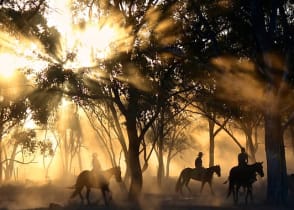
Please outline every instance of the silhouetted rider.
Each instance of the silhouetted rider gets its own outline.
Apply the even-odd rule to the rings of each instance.
[[[197,176],[202,176],[202,175],[205,170],[204,166],[203,168],[202,159],[203,153],[201,152],[199,152],[197,158],[195,160],[195,170],[196,168],[195,173]]]
[[[94,168],[92,168],[94,180],[96,183],[97,185],[99,178],[100,180],[104,178],[103,177],[101,173],[101,165],[98,159],[97,153],[93,153],[92,156],[92,167]]]
[[[202,159],[203,153],[201,152],[199,152],[197,158],[195,160],[195,168],[198,169],[202,169],[203,167],[202,163]]]
[[[238,166],[242,167],[246,167],[248,164],[248,154],[246,152],[244,147],[241,147],[241,151],[238,155]]]
[[[93,171],[99,173],[101,170],[101,165],[98,159],[97,154],[98,153],[93,153],[92,158],[92,163]]]

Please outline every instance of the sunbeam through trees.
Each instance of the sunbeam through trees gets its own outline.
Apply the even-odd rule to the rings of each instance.
[[[70,199],[71,189],[75,188],[83,200],[82,187],[72,185],[82,171],[91,171],[85,176],[89,209],[96,207],[126,209],[184,209],[205,207],[220,209],[242,208],[224,195],[230,191],[239,202],[256,207],[293,207],[293,193],[294,131],[293,69],[294,53],[294,5],[292,0],[159,0],[1,0],[0,5],[0,208],[35,209],[49,202],[49,208],[79,209],[80,199]],[[210,176],[209,181],[214,197],[201,186],[213,166],[221,168],[215,179]],[[104,170],[119,167],[122,181],[116,182],[114,176],[105,177]],[[248,163],[239,166],[237,156],[244,147],[248,156]],[[248,171],[258,163],[263,163],[262,177]],[[20,201],[26,188],[32,189],[23,206]],[[203,167],[199,168],[194,165],[195,158],[201,153]],[[100,170],[94,170],[92,160],[94,156],[99,160]],[[182,169],[189,170],[190,179],[182,180]],[[177,180],[183,186],[180,196],[175,190]],[[230,175],[230,169],[236,170],[237,178]],[[52,193],[46,199],[41,193]],[[244,187],[245,195],[238,188]],[[90,197],[90,184],[93,189]],[[200,180],[198,184],[192,180]]]

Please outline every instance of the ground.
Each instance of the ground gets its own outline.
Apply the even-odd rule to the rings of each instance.
[[[226,198],[227,189],[227,185],[223,184],[224,178],[215,178],[213,186],[216,195],[211,195],[207,185],[202,194],[199,193],[200,183],[192,180],[189,185],[192,189],[192,196],[185,189],[183,197],[175,192],[174,189],[176,178],[166,181],[161,192],[156,187],[156,181],[145,182],[144,186],[144,190],[141,197],[139,205],[135,205],[127,201],[127,193],[121,189],[117,183],[111,181],[111,188],[113,192],[113,200],[108,208],[105,206],[99,190],[92,190],[91,195],[92,205],[82,205],[78,197],[74,199],[68,199],[73,190],[68,188],[68,184],[64,182],[54,182],[42,184],[33,183],[12,183],[3,184],[0,188],[0,209],[36,210],[97,210],[111,209],[116,210],[190,210],[234,210],[238,209],[255,210],[270,210],[293,209],[294,205],[292,192],[289,196],[289,203],[287,207],[276,207],[265,205],[265,180],[259,180],[254,186],[254,201],[249,203],[246,207],[244,200],[244,195],[241,195],[239,205],[233,205],[232,198]]]

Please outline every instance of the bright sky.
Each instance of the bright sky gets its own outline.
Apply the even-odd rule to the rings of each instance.
[[[83,28],[72,24],[72,14],[70,8],[70,0],[66,0],[62,1],[58,0],[50,0],[50,9],[48,13],[48,24],[51,26],[55,26],[62,34],[62,40],[60,40],[62,44],[63,49],[63,53],[72,52],[76,53],[76,58],[74,62],[68,62],[65,68],[95,66],[97,64],[97,60],[106,58],[110,56],[112,52],[111,45],[119,43],[123,39],[129,35],[126,30],[119,27],[119,23],[111,22],[114,20],[109,20],[101,25],[97,20],[90,22],[91,21],[86,22]],[[87,16],[85,16],[85,20],[89,20]]]
[[[129,41],[131,40],[129,37],[129,29],[121,28],[120,22],[114,16],[113,20],[108,20],[101,25],[96,18],[93,22],[85,22],[84,28],[72,24],[72,14],[70,8],[71,0],[49,0],[49,9],[46,15],[49,26],[55,26],[60,33],[62,38],[60,39],[61,48],[58,56],[64,61],[68,53],[72,53],[75,54],[75,59],[64,64],[64,68],[76,68],[97,66],[97,62],[101,59],[109,58],[115,52],[129,50]],[[0,60],[1,64],[0,73],[0,77],[10,78],[16,69],[25,67],[32,68],[36,71],[40,71],[46,64],[45,60],[40,59],[39,54],[43,57],[48,56],[39,41],[25,38],[20,36],[17,40],[6,32],[0,30]]]

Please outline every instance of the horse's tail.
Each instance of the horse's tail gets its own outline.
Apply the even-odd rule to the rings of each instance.
[[[80,182],[82,181],[81,176],[82,178],[81,173],[77,178],[76,183],[73,185],[66,188],[70,189],[74,189],[73,193],[71,194],[70,198],[74,198],[76,195],[80,193],[83,188],[83,184]]]
[[[176,184],[175,191],[178,192],[179,192],[180,188],[182,184],[182,181],[183,171],[181,172]]]
[[[77,187],[71,195],[70,198],[74,198],[79,192],[79,188],[78,190]]]

